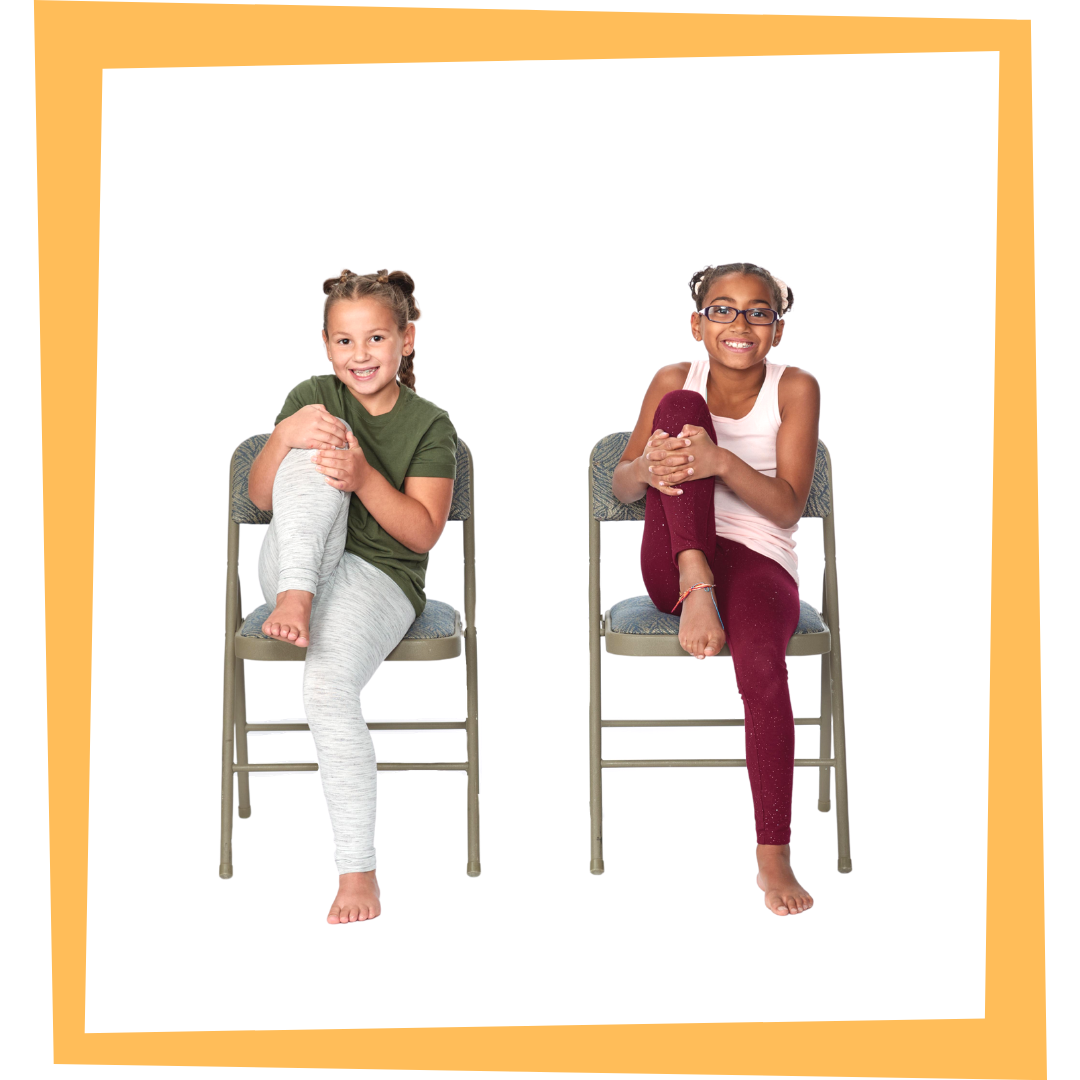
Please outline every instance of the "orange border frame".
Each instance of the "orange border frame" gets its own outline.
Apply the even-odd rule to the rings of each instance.
[[[1034,307],[1034,275],[1030,25],[1027,21],[833,17],[754,16],[752,37],[747,16],[68,2],[43,0],[35,3],[42,385],[50,429],[66,432],[64,440],[43,440],[51,857],[53,910],[85,913],[87,889],[95,419],[96,380],[74,387],[70,380],[71,356],[96,372],[102,69],[117,68],[672,57],[729,54],[724,42],[768,41],[758,55],[992,51],[1000,54],[997,266],[1008,270],[1010,305]],[[1038,580],[1035,355],[1026,363],[996,364],[995,401],[1009,403],[1008,433],[995,428],[990,713],[988,890],[985,1019],[807,1022],[703,1024],[86,1034],[85,1029],[86,919],[56,919],[52,925],[54,1049],[56,1063],[412,1069],[706,1073],[926,1077],[1037,1080],[1046,1077]],[[76,293],[50,288],[57,279],[89,283]],[[1003,340],[1004,310],[998,294],[997,341]]]

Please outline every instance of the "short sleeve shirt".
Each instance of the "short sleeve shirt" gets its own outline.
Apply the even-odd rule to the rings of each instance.
[[[399,491],[403,490],[405,479],[411,476],[455,478],[457,434],[446,412],[402,385],[392,411],[372,417],[334,374],[314,376],[294,388],[289,394],[274,425],[306,406],[320,403],[334,416],[349,424],[368,462]],[[349,506],[346,550],[382,570],[401,588],[419,616],[425,607],[424,585],[428,554],[415,552],[388,534],[353,492]]]

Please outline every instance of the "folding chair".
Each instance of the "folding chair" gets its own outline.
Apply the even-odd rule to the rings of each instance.
[[[601,729],[613,727],[715,727],[744,726],[743,718],[634,720],[603,719],[601,704],[601,637],[608,653],[638,656],[688,656],[678,643],[679,616],[659,611],[646,595],[622,600],[601,614],[600,581],[600,522],[644,520],[645,498],[633,504],[620,503],[611,492],[612,475],[629,442],[629,432],[606,435],[592,450],[589,469],[590,529],[589,611],[590,615],[590,757],[591,873],[600,875],[604,870],[602,835],[602,771],[609,768],[658,767],[745,767],[746,759],[603,759]],[[819,768],[819,811],[830,810],[830,769],[835,769],[839,872],[851,872],[848,819],[847,784],[831,469],[831,461],[825,445],[819,441],[811,490],[803,517],[823,518],[825,563],[821,613],[805,601],[800,601],[800,620],[786,652],[790,656],[821,655],[820,716],[794,719],[795,724],[820,726],[820,757],[794,760],[796,766]],[[830,737],[835,745],[835,756],[830,757]],[[731,656],[726,644],[720,656]]]
[[[259,510],[247,497],[249,468],[270,436],[265,434],[249,438],[234,451],[230,469],[222,765],[220,877],[232,877],[233,777],[237,778],[240,818],[251,816],[249,776],[252,772],[318,771],[317,763],[250,763],[246,735],[252,731],[309,731],[307,723],[248,723],[246,719],[244,661],[302,661],[307,650],[263,634],[261,628],[273,607],[265,603],[243,617],[238,567],[240,525],[269,523],[273,514]],[[410,730],[463,729],[466,734],[466,762],[378,762],[377,769],[391,771],[423,770],[462,771],[467,772],[467,875],[479,876],[479,809],[475,593],[475,549],[472,457],[465,443],[458,441],[456,475],[449,520],[463,522],[465,622],[451,604],[428,598],[425,609],[386,659],[390,661],[431,661],[459,657],[464,637],[466,662],[467,714],[465,721],[429,722],[367,722],[370,730]]]

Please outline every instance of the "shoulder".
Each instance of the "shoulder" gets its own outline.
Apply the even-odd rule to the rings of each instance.
[[[410,425],[429,427],[436,424],[452,427],[448,413],[438,405],[421,396],[414,391],[402,385],[400,391],[402,398],[401,405],[408,414]]]
[[[324,403],[334,397],[335,385],[339,383],[335,375],[315,375],[298,384],[290,391],[288,397],[292,399],[303,399],[306,404],[315,403]]]
[[[820,389],[816,378],[806,371],[797,367],[788,366],[782,373],[778,385],[778,403],[782,417],[786,410],[792,409],[802,412],[808,411],[816,413],[820,406]]]
[[[658,390],[665,394],[673,390],[682,389],[689,374],[691,366],[690,362],[681,362],[664,366],[657,371],[653,378],[650,388],[652,390]]]
[[[288,393],[283,406],[276,419],[275,424],[280,422],[300,409],[313,404],[321,404],[330,408],[335,407],[339,399],[335,392],[334,384],[340,385],[335,375],[316,375],[298,384]]]

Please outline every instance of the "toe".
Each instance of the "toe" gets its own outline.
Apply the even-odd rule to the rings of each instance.
[[[330,911],[327,917],[327,922],[331,924],[336,924],[340,922],[339,912],[339,908],[335,905]]]

